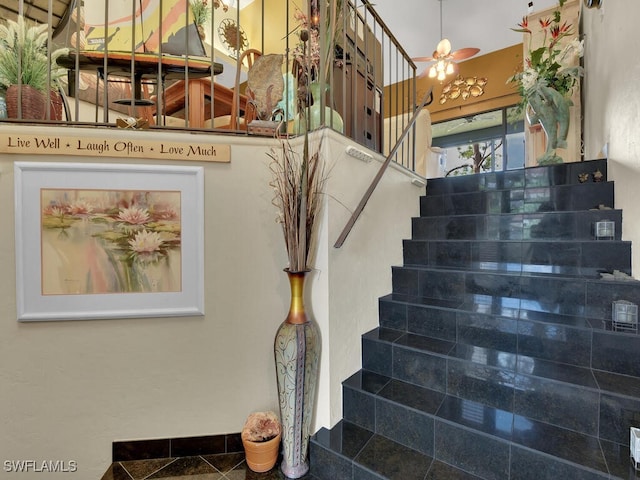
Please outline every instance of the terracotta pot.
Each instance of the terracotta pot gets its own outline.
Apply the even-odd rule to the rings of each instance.
[[[274,467],[278,458],[281,436],[280,434],[272,439],[264,442],[254,442],[243,439],[243,444],[245,451],[245,455],[246,463],[252,471],[260,473],[269,471]]]

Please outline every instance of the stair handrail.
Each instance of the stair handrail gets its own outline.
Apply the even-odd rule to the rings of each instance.
[[[378,172],[365,192],[361,200],[349,219],[335,243],[333,248],[341,248],[349,234],[373,193],[400,146],[409,132],[413,127],[418,116],[422,109],[429,104],[432,98],[432,93],[433,87],[430,87],[426,93],[418,107],[415,109],[411,118],[399,137],[396,143],[385,159]]]

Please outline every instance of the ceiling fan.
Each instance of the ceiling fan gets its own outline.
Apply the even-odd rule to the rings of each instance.
[[[477,54],[480,50],[477,48],[465,48],[453,51],[452,50],[451,42],[447,38],[443,38],[442,25],[442,2],[445,0],[440,0],[440,37],[441,39],[431,57],[415,57],[411,59],[416,63],[425,62],[434,62],[432,66],[419,74],[419,78],[427,76],[430,78],[435,78],[441,82],[445,79],[446,76],[457,72],[458,68],[456,61],[464,60]]]

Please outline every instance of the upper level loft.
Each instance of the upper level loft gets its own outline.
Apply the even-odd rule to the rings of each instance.
[[[0,56],[0,84],[4,85],[8,112],[3,121],[38,121],[156,129],[171,128],[231,133],[265,133],[276,127],[280,134],[294,135],[326,125],[380,153],[384,144],[393,146],[395,138],[383,138],[383,119],[392,109],[411,113],[418,103],[415,84],[416,67],[368,2],[287,1],[175,0],[53,0],[10,0],[0,5],[0,17],[6,26],[3,35],[14,47]],[[401,97],[385,98],[385,85],[407,84]],[[312,104],[307,126],[300,108]],[[29,87],[34,87],[39,98],[35,105]]]
[[[21,122],[113,128],[133,128],[159,132],[166,129],[238,135],[267,135],[294,136],[326,125],[383,156],[395,150],[394,161],[426,177],[469,172],[523,167],[525,131],[523,119],[509,122],[510,109],[520,101],[518,92],[504,82],[522,60],[521,44],[459,63],[457,73],[443,81],[423,77],[424,64],[416,65],[368,0],[8,0],[0,5],[0,39],[14,44],[0,55],[0,124]],[[413,125],[410,120],[423,105],[428,105]],[[3,112],[1,98],[5,97],[7,113]],[[406,128],[406,140],[397,144]]]

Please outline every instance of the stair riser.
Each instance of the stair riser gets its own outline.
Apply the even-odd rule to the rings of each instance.
[[[426,455],[433,457],[434,453],[434,417],[430,415],[410,409],[392,402],[377,398],[376,401],[376,432],[401,444],[418,451]]]
[[[503,480],[509,478],[509,471],[510,443],[489,436],[476,433],[466,429],[457,427],[440,420],[435,421],[435,458],[449,464],[488,480]]]
[[[329,480],[340,479],[349,480],[353,479],[353,463],[351,459],[346,458],[332,450],[327,449],[322,446],[312,438],[310,444],[310,473],[315,477],[321,480]]]
[[[607,242],[606,246],[599,242],[549,242],[545,241],[529,242],[422,241],[404,240],[404,265],[463,269],[479,271],[502,271],[513,274],[518,272],[571,275],[578,275],[599,278],[599,272],[611,272],[617,270],[631,275],[631,244],[627,242]]]
[[[517,480],[538,480],[547,479],[551,480],[560,479],[599,480],[606,480],[610,478],[607,474],[596,472],[579,467],[574,464],[570,464],[544,454],[514,445],[511,450],[510,479]]]
[[[558,277],[530,275],[517,275],[486,272],[443,270],[413,267],[392,267],[392,284],[394,293],[422,299],[447,300],[452,303],[460,302],[460,309],[465,299],[472,297],[501,297],[510,298],[509,307],[513,309],[520,309],[607,320],[611,318],[611,309],[613,300],[627,300],[636,304],[640,304],[640,282],[619,282],[580,278]]]
[[[508,190],[504,191],[461,193],[442,195],[428,195],[420,198],[420,216],[426,217],[435,216],[499,214],[517,214],[543,212],[578,211],[587,210],[603,205],[610,208],[614,207],[614,186],[612,182],[602,182],[589,184],[560,186],[541,188]]]
[[[522,170],[486,173],[455,177],[428,179],[427,192],[431,195],[435,195],[477,191],[498,190],[528,187],[542,187],[558,185],[580,184],[579,174],[585,173],[589,175],[588,182],[593,182],[593,173],[598,169],[603,175],[602,180],[607,180],[607,163],[605,159],[582,162],[568,163],[547,167],[529,168]]]
[[[618,210],[598,210],[596,211],[575,212],[567,213],[563,212],[505,215],[466,215],[451,217],[420,217],[412,219],[412,239],[417,240],[466,240],[489,241],[514,241],[543,239],[548,240],[554,239],[561,240],[579,240],[584,241],[595,240],[594,229],[594,224],[599,221],[613,221],[615,225],[615,240],[620,241],[622,229],[622,212]]]

